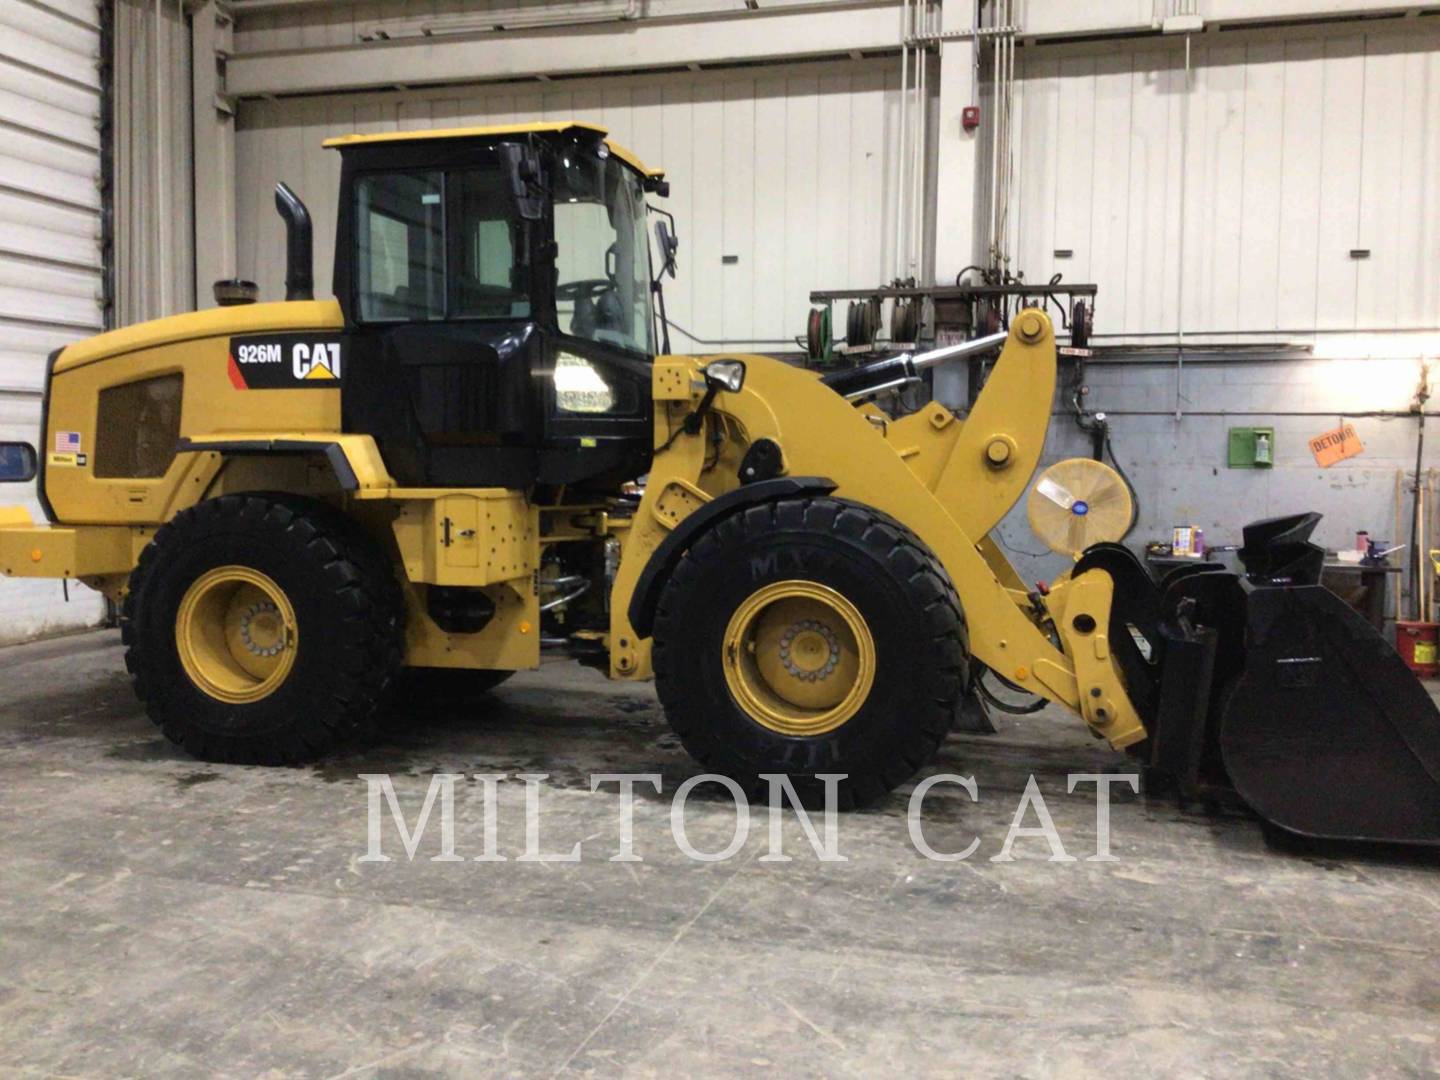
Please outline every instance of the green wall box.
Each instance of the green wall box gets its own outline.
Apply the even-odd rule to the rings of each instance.
[[[1228,466],[1232,468],[1272,468],[1274,460],[1274,429],[1270,427],[1231,427],[1228,432]]]

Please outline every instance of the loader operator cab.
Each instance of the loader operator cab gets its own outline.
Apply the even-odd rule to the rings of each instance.
[[[608,487],[646,471],[652,447],[650,368],[656,349],[645,196],[666,191],[663,179],[605,140],[603,130],[576,124],[535,124],[520,127],[350,136],[328,142],[343,154],[334,284],[352,344],[341,391],[344,430],[374,434],[390,472],[404,485],[528,488],[540,486]]]

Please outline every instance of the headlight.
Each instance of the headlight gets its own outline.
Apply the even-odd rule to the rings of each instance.
[[[745,364],[738,360],[715,360],[705,366],[704,373],[707,383],[733,393],[740,391],[744,383],[746,372]]]
[[[556,354],[553,376],[557,406],[561,411],[576,413],[603,413],[611,411],[615,406],[615,397],[613,389],[594,364],[582,357],[567,351]]]

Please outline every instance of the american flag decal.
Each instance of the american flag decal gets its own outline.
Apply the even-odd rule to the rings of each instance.
[[[58,431],[55,437],[55,453],[79,453],[81,448],[81,437],[79,432]]]

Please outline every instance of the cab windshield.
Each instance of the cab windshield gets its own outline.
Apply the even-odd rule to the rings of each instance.
[[[573,143],[558,153],[552,187],[557,280],[556,301],[558,327],[565,334],[650,356],[655,350],[651,301],[649,253],[644,194],[639,176],[612,156],[599,156],[592,150]]]

